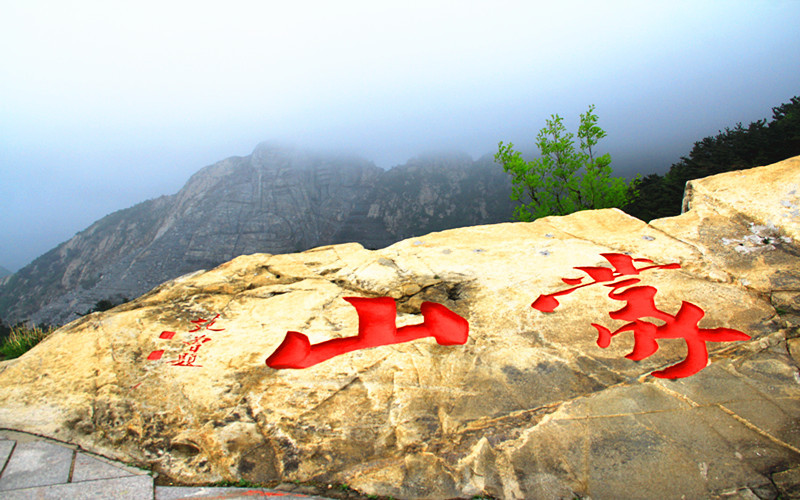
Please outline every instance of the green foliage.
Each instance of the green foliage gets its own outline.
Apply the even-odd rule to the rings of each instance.
[[[116,301],[108,299],[103,299],[97,302],[91,312],[97,312],[109,310],[121,304],[127,303],[130,300],[126,297],[122,297],[120,300]]]
[[[687,181],[729,171],[745,169],[771,164],[800,154],[800,97],[794,96],[789,102],[773,108],[773,120],[769,123],[764,120],[758,120],[745,127],[739,122],[733,129],[727,128],[714,137],[707,137],[696,143],[687,157],[682,157],[680,162],[673,164],[666,175],[652,174],[644,178],[638,187],[640,195],[635,201],[622,208],[625,212],[645,221],[663,217],[680,215],[685,186]]]
[[[626,205],[635,199],[638,178],[627,184],[624,179],[611,177],[611,159],[609,154],[596,156],[595,147],[606,134],[597,124],[598,117],[593,113],[595,106],[591,105],[586,114],[581,114],[578,131],[579,149],[575,147],[573,133],[568,133],[560,115],[552,115],[538,135],[536,143],[542,157],[526,162],[512,144],[499,143],[495,161],[503,165],[504,170],[513,175],[511,199],[521,203],[514,210],[516,220],[527,221],[550,215],[566,215],[580,210],[619,207]]]
[[[122,297],[122,298],[118,300],[108,299],[102,299],[96,302],[94,307],[84,313],[74,312],[80,316],[85,316],[92,313],[96,312],[100,312],[109,310],[117,306],[128,302],[130,300],[126,297]]]
[[[16,325],[10,329],[10,334],[5,338],[0,346],[0,353],[6,359],[11,359],[19,357],[43,340],[55,330],[51,327],[43,327],[39,326],[29,327],[22,325]]]
[[[789,313],[789,311],[783,308],[776,306],[774,308],[776,312],[779,316],[785,315]]]
[[[211,486],[222,487],[229,487],[252,488],[257,488],[265,486],[261,483],[257,483],[242,479],[236,480],[238,481],[223,480],[212,483],[211,482]]]

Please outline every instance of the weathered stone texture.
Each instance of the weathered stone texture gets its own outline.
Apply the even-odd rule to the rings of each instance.
[[[584,212],[527,223],[507,223],[450,230],[408,239],[374,252],[352,242],[284,255],[257,254],[239,257],[210,271],[181,277],[109,312],[93,314],[64,327],[23,357],[5,364],[0,375],[0,425],[77,443],[89,450],[149,466],[177,480],[191,483],[241,478],[251,481],[318,481],[347,484],[364,493],[406,498],[450,498],[486,494],[501,498],[670,498],[791,497],[797,493],[800,462],[800,375],[798,371],[798,295],[800,291],[800,218],[791,211],[800,181],[800,157],[769,166],[690,182],[685,215],[645,223],[614,209]],[[753,337],[747,342],[707,342],[711,362],[697,374],[676,380],[655,378],[650,373],[685,359],[686,349],[683,339],[659,340],[659,350],[639,362],[624,358],[634,346],[632,331],[614,336],[608,349],[598,347],[595,323],[613,330],[625,324],[608,316],[625,304],[609,297],[610,289],[601,282],[558,297],[557,310],[546,314],[530,307],[535,298],[569,288],[563,280],[587,276],[577,266],[609,266],[602,253],[619,253],[661,264],[680,263],[680,269],[652,269],[635,276],[656,289],[655,306],[674,316],[685,300],[705,311],[699,328],[732,328]],[[289,330],[303,332],[314,342],[357,335],[357,311],[342,298],[347,296],[396,298],[399,326],[422,322],[419,309],[424,300],[443,304],[470,322],[470,338],[464,346],[442,346],[430,338],[347,353],[303,370],[273,370],[264,364]],[[171,365],[201,333],[212,339],[199,347],[195,367]],[[194,320],[216,318],[211,329],[190,333]],[[153,350],[165,350],[162,360],[147,360]],[[172,340],[158,338],[162,331],[177,332]]]

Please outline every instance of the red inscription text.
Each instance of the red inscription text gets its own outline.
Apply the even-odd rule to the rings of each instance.
[[[609,298],[627,303],[621,309],[608,313],[612,319],[628,321],[625,325],[612,332],[604,326],[592,323],[599,335],[597,343],[602,349],[608,347],[613,336],[625,331],[632,331],[634,336],[634,349],[625,357],[635,361],[644,359],[655,353],[658,348],[657,339],[670,338],[683,338],[688,348],[685,360],[664,369],[652,372],[655,377],[672,379],[687,377],[698,372],[708,365],[707,341],[718,342],[750,340],[749,336],[737,330],[726,328],[702,329],[698,326],[705,312],[697,305],[684,301],[676,315],[671,315],[657,308],[654,301],[657,290],[651,286],[632,286],[625,290],[618,290],[640,282],[639,278],[627,278],[604,286],[611,287]],[[601,255],[614,267],[578,267],[574,268],[586,272],[594,281],[581,285],[583,278],[563,279],[566,284],[578,286],[550,294],[540,295],[531,306],[541,312],[552,312],[560,305],[555,297],[568,294],[580,288],[599,283],[608,283],[625,276],[637,275],[643,271],[656,268],[667,269],[679,268],[680,264],[653,265],[640,268],[635,267],[634,262],[653,263],[647,259],[634,259],[626,254],[608,253]],[[642,320],[647,316],[665,322],[661,325]]]

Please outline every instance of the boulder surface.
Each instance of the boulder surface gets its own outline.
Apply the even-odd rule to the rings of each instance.
[[[345,484],[365,494],[409,498],[445,498],[487,495],[499,498],[606,498],[791,497],[800,494],[800,212],[800,156],[773,165],[691,181],[687,186],[684,215],[645,223],[613,208],[525,222],[452,229],[406,240],[373,252],[355,243],[327,246],[293,254],[241,256],[216,268],[175,279],[122,306],[69,323],[25,355],[0,367],[0,427],[32,432],[77,444],[90,451],[149,467],[177,482],[196,483],[242,479],[255,482],[310,481]],[[272,368],[266,362],[288,335],[309,341],[290,346],[301,359],[323,342],[344,337],[342,353],[303,368]],[[440,305],[469,323],[466,342],[445,342],[435,334],[440,324],[421,314],[424,302]],[[349,298],[394,298],[396,314],[394,326],[382,315],[361,314]],[[367,347],[374,328],[398,342]]]

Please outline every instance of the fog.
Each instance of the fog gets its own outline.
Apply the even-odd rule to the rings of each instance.
[[[261,140],[283,141],[304,147],[352,151],[387,169],[430,149],[455,149],[478,157],[496,151],[498,141],[512,141],[520,148],[533,151],[535,135],[552,113],[561,114],[572,131],[589,104],[595,104],[600,126],[609,134],[599,148],[611,154],[617,175],[662,172],[689,152],[693,143],[726,127],[771,117],[771,108],[800,93],[800,1],[559,2],[544,8],[533,1],[375,1],[69,2],[25,0],[0,3],[0,265],[14,271],[107,214],[157,196],[175,193],[196,170],[232,155],[248,155]]]

